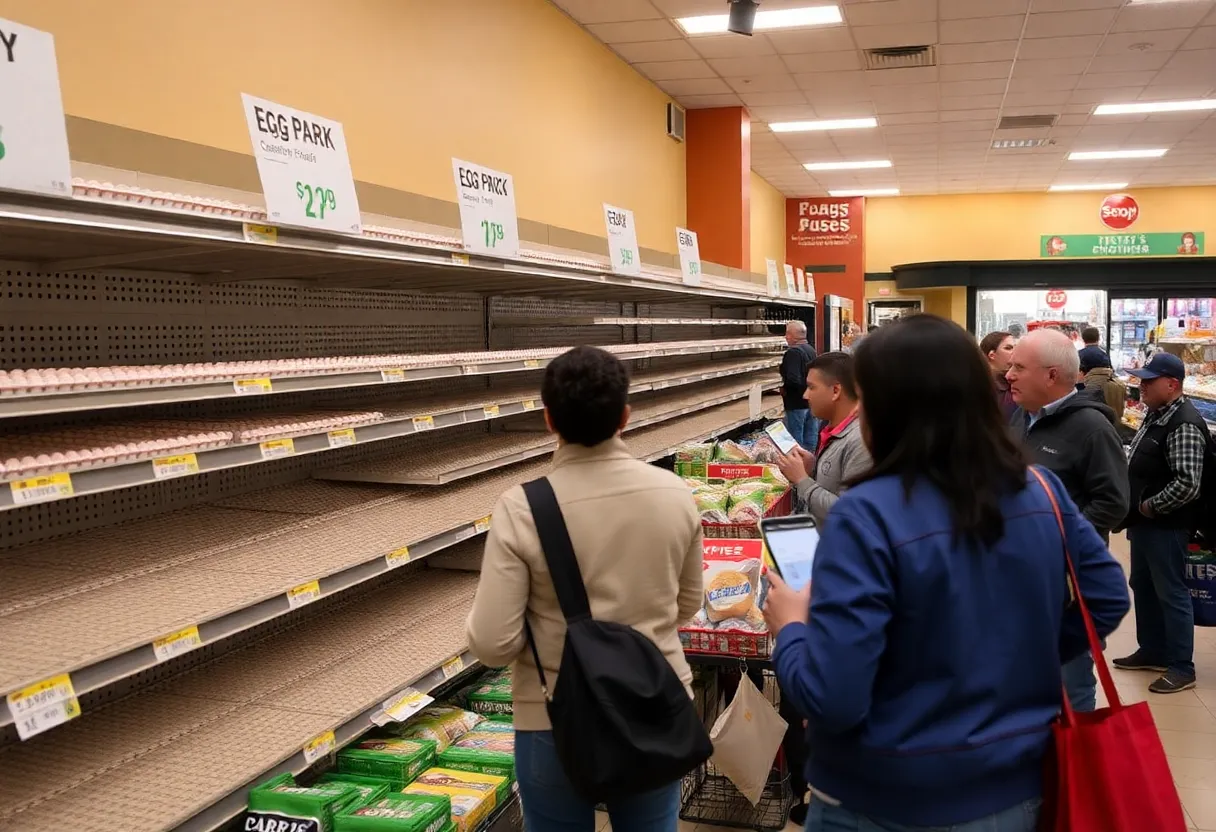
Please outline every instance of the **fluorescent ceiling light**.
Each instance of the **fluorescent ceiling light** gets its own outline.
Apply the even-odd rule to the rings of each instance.
[[[1071,161],[1098,160],[1145,158],[1160,158],[1166,154],[1167,149],[1161,148],[1154,149],[1142,149],[1070,152],[1067,159]]]
[[[898,188],[874,188],[870,189],[853,189],[829,190],[829,195],[833,197],[866,197],[889,196],[897,196],[900,192]]]
[[[834,5],[762,11],[757,12],[753,28],[754,31],[836,24],[844,22],[839,7]],[[727,32],[728,14],[682,17],[676,21],[685,32],[690,35],[721,33]]]
[[[1093,114],[1098,115],[1138,114],[1165,112],[1200,111],[1216,109],[1216,98],[1196,100],[1143,102],[1139,102],[1120,104],[1101,104],[1096,107]]]
[[[1049,191],[1056,192],[1087,191],[1116,191],[1124,189],[1128,186],[1128,182],[1118,182],[1114,183],[1071,184],[1050,185]]]
[[[893,163],[889,160],[868,160],[864,161],[851,161],[829,162],[807,163],[803,165],[806,170],[813,171],[850,170],[864,169],[891,168]]]
[[[768,125],[771,131],[779,133],[868,128],[874,128],[878,126],[877,118],[872,117],[862,118],[782,122],[775,122]]]

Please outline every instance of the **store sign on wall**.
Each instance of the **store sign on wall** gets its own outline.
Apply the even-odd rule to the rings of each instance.
[[[1073,258],[1199,255],[1204,253],[1205,236],[1203,232],[1184,232],[1096,235],[1041,235],[1040,257]]]
[[[0,188],[56,196],[72,196],[69,153],[53,36],[48,33],[0,18]]]
[[[629,275],[639,275],[641,270],[640,255],[636,234],[636,228],[633,211],[616,207],[603,203],[612,272]]]
[[[1062,309],[1067,305],[1067,293],[1063,290],[1053,289],[1047,291],[1045,299],[1046,304],[1049,308],[1057,310]]]
[[[470,251],[502,257],[517,257],[519,249],[519,236],[515,202],[513,177],[508,174],[453,158],[453,172],[461,218],[462,238],[465,247]]]
[[[677,240],[683,283],[690,286],[701,286],[701,262],[699,254],[699,244],[697,234],[692,231],[677,227]]]
[[[1102,201],[1099,212],[1102,223],[1109,228],[1116,230],[1124,230],[1130,227],[1138,218],[1140,210],[1137,202],[1130,194],[1120,194],[1107,195]]]
[[[361,218],[342,126],[335,121],[242,93],[242,100],[269,218],[272,223],[332,232],[361,234]]]
[[[809,198],[797,201],[797,221],[795,229],[791,233],[791,242],[797,247],[830,248],[856,245],[861,240],[857,219],[854,215],[860,199]]]

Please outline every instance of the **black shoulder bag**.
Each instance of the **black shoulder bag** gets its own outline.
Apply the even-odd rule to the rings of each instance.
[[[551,695],[530,625],[525,625],[550,717],[556,750],[569,780],[585,799],[599,803],[643,793],[674,782],[709,758],[714,748],[682,682],[655,643],[628,625],[593,619],[581,573],[557,499],[548,479],[539,479],[523,485],[567,627],[558,681]]]

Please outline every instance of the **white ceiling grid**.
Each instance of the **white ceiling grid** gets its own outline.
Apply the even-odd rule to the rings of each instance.
[[[559,7],[684,106],[689,109],[744,105],[752,115],[752,168],[787,195],[817,195],[831,189],[897,187],[905,194],[1044,190],[1051,185],[1126,181],[1137,187],[1216,183],[1216,111],[1093,117],[1096,104],[1216,97],[1216,0],[1140,3],[1125,0],[838,0],[845,24],[740,35],[685,36],[674,18],[726,12],[726,0],[552,0]],[[865,71],[862,49],[936,45],[936,67]],[[877,116],[878,129],[773,134],[767,122]],[[1066,162],[1069,151],[1168,147],[1163,158]],[[890,158],[891,169],[806,172],[803,163]],[[1001,116],[1058,114],[1054,128],[996,130]],[[1045,138],[1052,142],[1036,149],[991,150],[993,139]],[[762,0],[761,10],[825,4],[820,0]]]

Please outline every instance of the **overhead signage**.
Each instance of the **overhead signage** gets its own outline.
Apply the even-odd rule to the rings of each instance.
[[[1148,256],[1204,255],[1205,232],[1184,232],[1096,235],[1041,235],[1040,256],[1059,258],[1133,257]]]
[[[784,275],[787,294],[792,297],[796,294],[796,281],[793,267],[788,263],[784,265]]]
[[[615,207],[605,203],[603,205],[612,271],[620,274],[640,275],[640,258],[633,212],[629,210]]]
[[[49,33],[0,18],[0,188],[46,195],[71,197],[72,192],[70,159],[53,36]]]
[[[677,227],[677,240],[683,284],[691,286],[701,286],[701,266],[698,237],[695,232],[682,228]]]
[[[1135,199],[1129,194],[1121,193],[1106,196],[1101,203],[1099,211],[1101,221],[1106,226],[1115,230],[1124,230],[1130,227],[1136,220],[1139,214],[1139,206]]]
[[[768,289],[768,294],[773,297],[780,295],[780,280],[776,260],[765,258]]]
[[[361,234],[361,217],[342,126],[339,122],[242,93],[242,99],[270,223],[338,233]]]
[[[465,248],[476,253],[512,258],[519,255],[519,236],[513,177],[509,174],[453,158],[453,171],[461,219],[462,237]]]
[[[1067,304],[1067,293],[1063,290],[1057,289],[1047,290],[1045,298],[1046,305],[1053,310],[1063,309]]]

